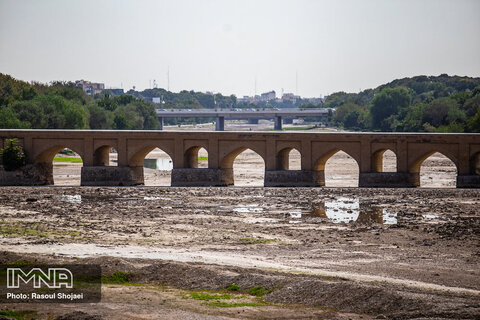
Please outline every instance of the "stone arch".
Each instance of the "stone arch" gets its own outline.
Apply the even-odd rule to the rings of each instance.
[[[315,160],[313,168],[317,171],[322,171],[325,169],[325,165],[326,163],[332,156],[341,151],[344,152],[355,160],[359,168],[360,164],[357,158],[347,151],[346,151],[342,149],[335,148],[323,154],[318,158]]]
[[[67,148],[75,152],[82,158],[82,162],[84,162],[84,156],[83,152],[76,148],[68,145],[56,145],[54,146],[48,147],[48,148],[42,151],[35,156],[34,157],[34,162],[37,163],[41,163],[52,164],[55,155],[66,148]]]
[[[422,154],[422,155],[418,157],[413,161],[411,163],[409,167],[409,173],[419,173],[422,165],[425,160],[437,152],[448,158],[455,166],[458,173],[458,164],[455,157],[454,157],[447,152],[444,152],[435,150],[431,150]]]
[[[175,165],[175,160],[171,153],[160,146],[154,145],[147,145],[149,146],[145,146],[138,150],[130,157],[128,161],[128,165],[131,167],[141,167],[143,166],[143,162],[146,156],[152,151],[156,148],[160,149],[161,150],[167,154],[172,160],[174,167]]]
[[[354,174],[356,175],[356,182],[352,184],[348,184],[348,186],[358,186],[359,173],[360,169],[360,165],[358,160],[348,152],[342,149],[337,149],[337,148],[329,151],[325,153],[317,159],[314,163],[314,169],[317,173],[317,179],[319,185],[326,185],[328,175],[325,172],[326,165],[328,160],[338,153],[341,152],[353,160],[356,165],[356,170]],[[346,167],[342,163],[342,168]],[[339,185],[333,185],[336,186],[341,186]],[[343,182],[343,177],[342,180]]]
[[[79,150],[68,145],[55,145],[44,150],[35,156],[34,163],[42,167],[42,171],[46,178],[47,184],[55,184],[69,186],[81,185],[81,169],[85,164],[84,155]],[[64,149],[69,149],[78,154],[82,160],[81,163],[69,162],[71,161],[63,162],[56,162],[54,167],[54,157]]]
[[[456,183],[456,178],[458,175],[458,164],[450,157],[442,152],[431,151],[418,158],[411,170],[410,174],[414,182],[414,185],[421,187],[455,187]],[[436,154],[442,157],[432,157]],[[430,162],[429,164],[425,164],[426,162]],[[447,162],[444,161],[448,158]]]
[[[239,147],[235,147],[224,156],[221,159],[220,164],[220,168],[225,169],[232,169],[233,167],[233,163],[237,156],[246,150],[249,149],[251,150],[260,156],[263,160],[266,165],[265,157],[263,154],[263,152],[259,152],[258,148],[253,146],[241,146]]]
[[[395,168],[397,168],[393,171],[386,171],[389,172],[397,172],[398,166],[398,158],[396,153],[392,150],[387,148],[383,148],[376,151],[372,154],[372,160],[371,158],[372,168],[372,172],[384,172],[384,155],[389,152],[393,153],[395,157]]]
[[[276,157],[276,170],[291,170],[290,159],[291,161],[290,156],[292,151],[300,153],[300,168],[301,166],[301,159],[302,159],[300,151],[297,149],[293,147],[286,147],[277,152]]]
[[[208,149],[203,146],[193,146],[189,148],[184,152],[184,168],[199,168],[198,163],[199,151],[202,149],[206,150],[207,154],[208,153]]]
[[[477,152],[471,156],[470,163],[470,174],[475,175],[480,175],[480,152]]]

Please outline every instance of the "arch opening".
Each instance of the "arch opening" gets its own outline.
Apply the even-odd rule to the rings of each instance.
[[[299,151],[297,149],[293,148],[285,148],[281,150],[277,153],[276,165],[276,169],[278,170],[301,170],[301,155]]]
[[[197,147],[192,147],[187,150],[184,154],[184,164],[185,168],[208,168],[208,153],[206,149],[202,147],[196,146]]]
[[[98,148],[94,151],[93,158],[93,165],[96,166],[118,166],[118,154],[116,150],[111,146],[105,145]]]
[[[325,176],[325,187],[358,187],[359,175],[359,166],[356,160],[344,151],[337,150],[327,158],[323,165],[318,163],[317,167],[323,167],[324,172]]]
[[[144,186],[171,186],[171,174],[173,167],[173,162],[171,157],[165,152],[161,149],[156,147],[149,147],[139,152],[141,154],[139,156],[137,153],[136,157],[142,157],[144,180]],[[135,164],[135,160],[131,162]]]
[[[442,153],[436,152],[431,152],[422,158],[419,164],[417,164],[420,180],[420,187],[433,188],[452,188],[456,187],[457,168],[454,162]]]
[[[232,168],[233,172],[234,186],[264,186],[265,168],[265,160],[257,153],[250,149],[242,147],[233,151],[222,159],[221,163],[221,167],[225,169]]]
[[[52,164],[52,173],[54,185],[65,186],[81,186],[81,172],[83,165],[83,160],[80,154],[72,149],[61,146],[56,146],[44,152],[37,158],[37,162],[50,163]]]
[[[397,159],[396,155],[392,150],[388,149],[383,149],[374,153],[373,158],[373,171],[376,172],[397,172]]]

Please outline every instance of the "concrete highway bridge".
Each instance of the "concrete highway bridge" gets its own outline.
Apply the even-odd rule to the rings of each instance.
[[[294,118],[311,116],[318,117],[322,117],[328,115],[329,111],[334,112],[334,109],[323,108],[321,109],[300,109],[296,108],[288,109],[285,108],[276,110],[268,109],[264,110],[246,109],[239,109],[235,111],[231,110],[222,110],[218,111],[210,109],[193,109],[185,110],[181,109],[163,110],[156,109],[156,111],[160,124],[159,130],[163,130],[163,126],[164,118],[185,117],[183,118],[200,117],[212,117],[216,119],[215,124],[215,131],[224,131],[224,127],[225,119],[246,119],[256,121],[258,124],[258,119],[274,119],[274,130],[282,130],[282,119],[284,123],[293,123]]]
[[[325,185],[324,171],[327,160],[338,151],[343,150],[356,161],[359,167],[359,187],[419,187],[419,172],[423,161],[435,152],[440,152],[455,164],[457,171],[457,187],[480,187],[480,134],[381,133],[292,133],[260,132],[119,131],[71,130],[0,130],[1,148],[7,139],[16,137],[28,155],[28,164],[19,171],[6,171],[0,166],[0,185],[44,185],[53,184],[53,157],[66,147],[81,155],[83,162],[80,185],[91,186],[139,185],[144,184],[143,163],[146,154],[158,147],[171,157],[173,164],[171,186],[228,186],[234,184],[233,162],[240,153],[250,148],[263,158],[265,165],[265,186],[288,187],[316,187]],[[397,172],[382,172],[382,155],[387,150],[394,151],[397,161]],[[301,170],[289,170],[289,154],[295,148],[301,155]],[[208,152],[208,168],[198,168],[198,151],[204,147]],[[118,152],[118,165],[112,167],[109,162],[109,152],[113,147]]]

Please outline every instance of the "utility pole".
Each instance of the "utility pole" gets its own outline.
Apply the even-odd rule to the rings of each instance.
[[[298,71],[296,71],[296,80],[295,91],[295,95],[299,96],[298,95]]]
[[[169,65],[167,68],[167,91],[169,91],[169,86],[170,82],[169,81]]]

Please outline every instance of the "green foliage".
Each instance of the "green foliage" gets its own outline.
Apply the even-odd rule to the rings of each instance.
[[[222,299],[231,299],[234,297],[230,294],[211,294],[199,292],[191,292],[190,295],[191,298],[197,300],[201,300],[206,301]]]
[[[257,296],[259,296],[260,297],[273,291],[273,289],[268,289],[260,286],[256,286],[251,288],[247,291],[250,295]]]
[[[37,311],[26,310],[22,310],[18,311],[14,310],[1,310],[0,312],[0,316],[4,316],[10,318],[17,319],[15,320],[20,320],[31,319],[31,318],[36,312]]]
[[[475,132],[479,133],[480,131],[480,105],[477,110],[477,112],[468,122],[468,128],[471,132]]]
[[[233,283],[229,285],[228,285],[226,289],[226,290],[231,291],[239,291],[240,288],[239,285],[238,285],[234,283]]]
[[[8,139],[4,148],[0,150],[0,153],[2,157],[2,161],[5,171],[13,171],[25,166],[27,161],[27,157],[22,147],[18,145],[17,139]]]
[[[244,238],[240,238],[241,241],[248,244],[264,244],[274,242],[277,240],[273,239],[259,239],[246,237]]]
[[[480,105],[480,78],[473,78],[441,75],[436,77],[421,76],[396,80],[372,90],[366,90],[356,94],[348,94],[343,92],[335,93],[328,97],[324,105],[336,107],[336,112],[334,116],[334,124],[352,130],[372,130],[406,132],[479,132],[478,117],[475,116]]]
[[[399,87],[401,88],[385,88],[376,95],[374,97],[371,102],[370,112],[372,119],[372,125],[373,129],[379,129],[383,131],[390,131],[395,118],[391,116],[403,111],[409,107],[411,101],[411,97],[407,89]]]
[[[54,157],[53,161],[56,162],[66,162],[77,163],[81,163],[83,162],[81,158],[71,157]]]
[[[114,284],[129,284],[132,282],[130,282],[133,276],[131,273],[125,272],[115,272],[110,276],[102,276],[101,282],[103,283]]]

